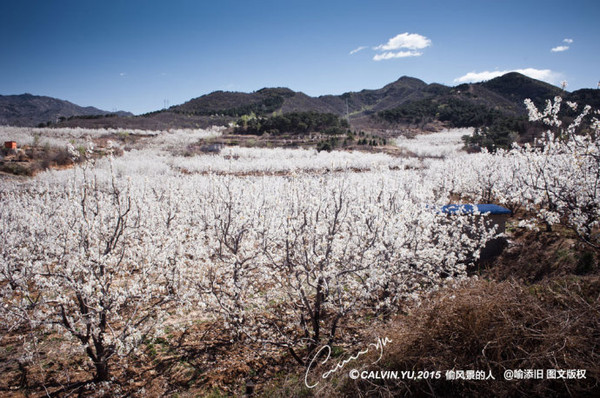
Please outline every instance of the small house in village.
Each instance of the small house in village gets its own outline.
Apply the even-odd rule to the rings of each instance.
[[[480,217],[485,217],[485,223],[490,229],[497,225],[495,233],[499,234],[504,233],[506,229],[506,221],[511,214],[510,210],[501,206],[493,204],[451,204],[440,207],[440,212],[450,215],[455,215],[480,213]],[[499,237],[487,242],[486,246],[482,250],[480,256],[480,261],[486,261],[500,254],[507,243],[505,237]]]
[[[5,149],[9,149],[16,150],[17,148],[17,142],[15,141],[5,141],[4,143],[4,147]]]

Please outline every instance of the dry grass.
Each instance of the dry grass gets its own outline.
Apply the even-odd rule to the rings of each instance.
[[[35,147],[27,146],[17,151],[10,152],[3,149],[2,153],[5,157],[0,163],[0,171],[15,175],[28,176],[33,176],[40,172],[51,168],[56,169],[71,167],[74,163],[66,148],[44,147]]]
[[[427,381],[396,380],[378,381],[352,381],[344,374],[337,389],[332,382],[329,389],[320,393],[331,396],[588,396],[600,393],[598,383],[600,376],[600,276],[568,277],[528,288],[516,282],[493,282],[480,280],[451,291],[445,290],[432,297],[430,301],[406,316],[401,316],[378,333],[394,341],[385,350],[382,361],[372,366],[373,358],[366,358],[354,367],[375,370],[442,370],[442,379]],[[506,369],[586,369],[586,380],[504,380],[503,374]],[[491,371],[496,380],[446,380],[445,370],[478,370]]]
[[[501,255],[488,265],[484,273],[486,277],[498,281],[516,279],[527,284],[536,283],[555,278],[560,278],[570,275],[581,275],[597,273],[598,269],[597,259],[599,255],[579,240],[573,232],[557,224],[552,232],[538,231],[516,230],[510,238],[511,244]]]

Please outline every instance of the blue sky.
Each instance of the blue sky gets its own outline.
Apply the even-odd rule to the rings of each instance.
[[[336,94],[368,88],[379,88],[405,75],[448,85],[487,79],[505,71],[519,70],[557,85],[566,80],[570,91],[586,87],[596,88],[600,79],[600,1],[500,1],[355,0],[249,1],[218,0],[212,1],[132,1],[92,0],[62,1],[0,0],[0,95],[28,93],[65,99],[83,106],[94,106],[107,110],[127,110],[137,114],[162,108],[166,102],[174,105],[216,90],[251,92],[264,87],[284,86],[311,95]]]

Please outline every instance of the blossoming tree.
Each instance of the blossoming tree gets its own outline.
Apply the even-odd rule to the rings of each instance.
[[[2,219],[2,239],[0,243],[4,256],[0,266],[0,274],[9,282],[1,287],[2,317],[15,325],[24,323],[33,328],[44,326],[64,332],[81,346],[94,365],[96,381],[110,380],[109,364],[113,357],[130,353],[147,336],[161,329],[156,327],[172,311],[180,289],[178,242],[152,210],[156,204],[151,195],[143,195],[140,188],[115,179],[103,180],[86,167],[73,175],[69,185],[26,184],[10,193],[10,198],[2,198],[5,204]]]

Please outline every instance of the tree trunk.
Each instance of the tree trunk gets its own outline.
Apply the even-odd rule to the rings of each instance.
[[[100,360],[94,363],[96,370],[96,374],[95,381],[101,382],[105,381],[109,381],[109,370],[108,361],[106,360]]]

